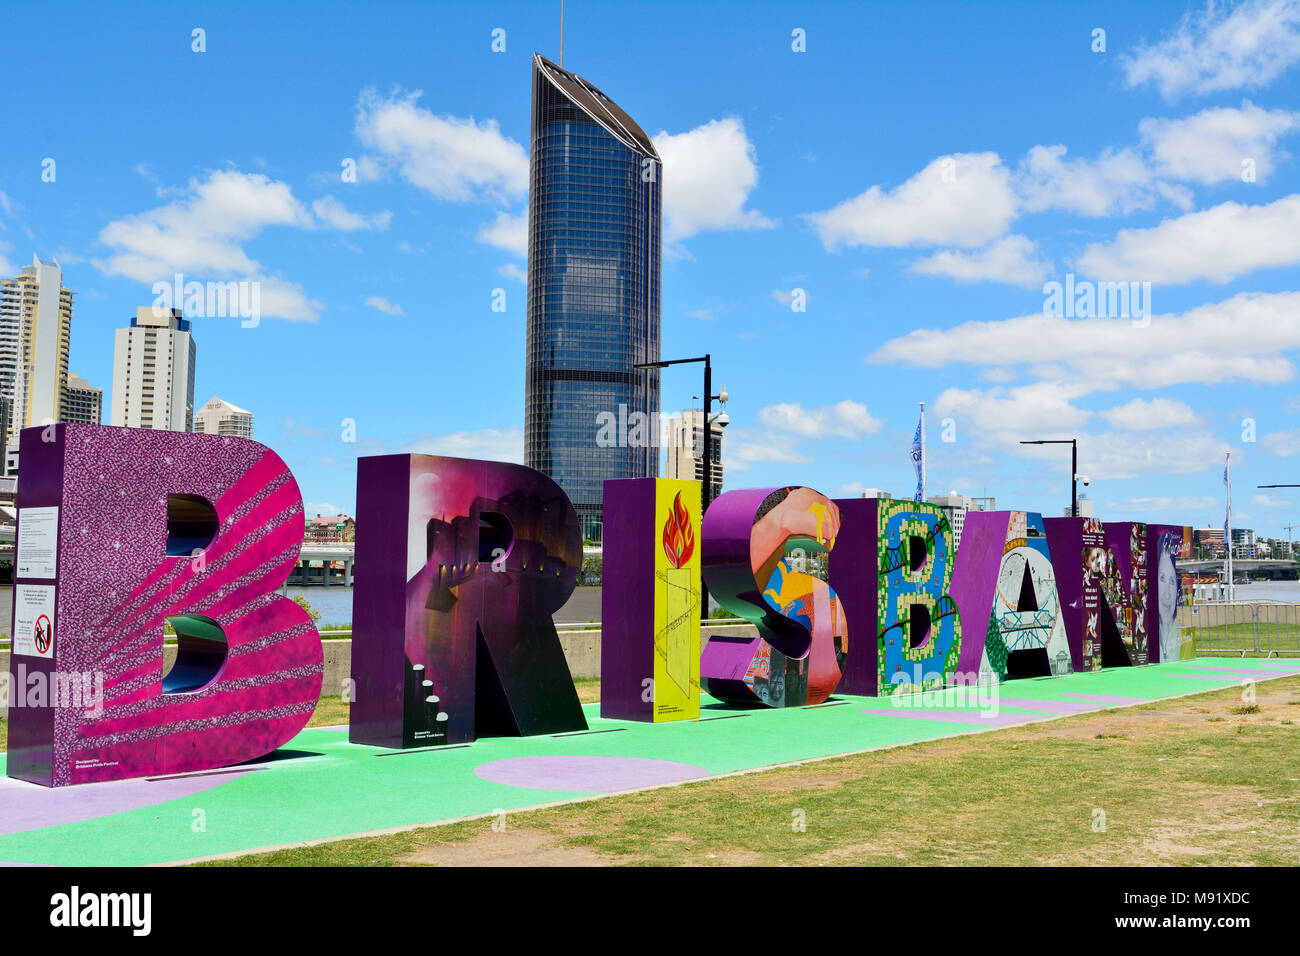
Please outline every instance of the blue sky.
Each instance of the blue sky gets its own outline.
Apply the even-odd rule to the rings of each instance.
[[[1299,481],[1300,184],[1300,2],[1273,0],[1212,9],[1187,3],[985,4],[599,3],[568,2],[564,64],[602,88],[655,136],[665,158],[664,357],[713,353],[716,383],[728,387],[727,488],[799,482],[836,495],[874,486],[907,496],[913,481],[907,454],[919,400],[928,403],[929,491],[995,495],[1000,505],[1058,514],[1068,501],[1068,450],[1022,449],[1019,438],[1080,436],[1080,466],[1103,518],[1222,524],[1222,455],[1232,451],[1235,524],[1284,538],[1297,496],[1256,491],[1255,484]],[[71,367],[110,393],[113,331],[152,299],[156,279],[260,281],[263,319],[252,329],[229,317],[196,317],[199,404],[216,395],[255,412],[257,436],[291,464],[310,511],[353,510],[356,456],[405,451],[521,459],[525,304],[522,249],[531,53],[559,57],[559,2],[510,4],[124,4],[7,10],[5,148],[0,153],[0,263],[8,273],[39,255],[58,258],[76,298]],[[1045,316],[1045,282],[1150,282],[1151,318]],[[689,407],[701,386],[690,366],[664,373],[663,412]],[[505,52],[492,52],[495,28],[505,30]]]

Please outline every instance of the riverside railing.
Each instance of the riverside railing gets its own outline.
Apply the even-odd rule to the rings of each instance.
[[[1279,655],[1300,654],[1300,604],[1292,603],[1238,601],[1201,603],[1177,608],[1177,626],[1191,629],[1198,655],[1216,653],[1275,653]]]

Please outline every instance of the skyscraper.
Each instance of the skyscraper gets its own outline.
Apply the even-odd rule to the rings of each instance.
[[[651,140],[635,121],[595,86],[537,54],[533,58],[530,163],[525,439],[526,464],[551,476],[574,502],[586,538],[600,539],[603,480],[658,475],[658,428],[640,430],[650,441],[628,441],[628,432],[598,443],[599,416],[606,412],[625,422],[631,413],[656,414],[659,408],[659,371],[634,369],[633,365],[660,359],[661,201],[662,164]]]
[[[702,409],[686,409],[680,415],[668,418],[668,439],[665,472],[666,477],[702,481],[704,473],[703,460],[703,425],[704,413]],[[710,439],[713,443],[710,455],[712,476],[710,490],[712,500],[722,493],[724,477],[721,449],[724,429],[729,422],[724,413],[716,416],[710,426]]]
[[[23,267],[17,277],[0,281],[0,396],[8,401],[4,472],[11,475],[16,471],[19,433],[25,427],[62,421],[67,380],[73,293],[63,287],[61,268],[57,261],[45,262],[34,256],[32,265]]]
[[[116,330],[111,418],[111,425],[178,431],[193,430],[196,347],[189,324],[179,309],[164,309],[147,306],[138,308],[130,327]]]
[[[253,417],[252,413],[214,396],[194,416],[194,432],[246,438],[253,438]]]
[[[93,386],[85,379],[74,372],[69,372],[64,397],[64,421],[76,423],[99,425],[102,421],[102,389]]]
[[[0,282],[0,393],[12,400],[13,433],[25,427],[60,421],[68,373],[68,357],[74,294],[62,286],[61,268],[57,262],[44,262],[33,256],[33,264],[22,268],[19,276]]]

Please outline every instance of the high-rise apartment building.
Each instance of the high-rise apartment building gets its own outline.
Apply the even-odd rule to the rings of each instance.
[[[74,372],[69,372],[64,398],[64,421],[74,423],[98,425],[102,423],[102,389],[95,387]]]
[[[704,412],[700,409],[688,409],[668,419],[667,452],[664,477],[702,481],[704,474],[703,451],[703,424]],[[715,413],[715,419],[710,425],[711,449],[711,496],[715,500],[723,488],[722,435],[726,422],[724,413]]]
[[[196,345],[191,333],[189,320],[184,319],[179,309],[140,307],[129,328],[116,330],[111,418],[111,425],[178,431],[192,431],[194,416],[194,382],[196,362]]]
[[[212,397],[194,416],[194,432],[245,438],[253,438],[253,416],[251,412],[224,401],[217,397]]]
[[[45,262],[33,256],[33,264],[22,268],[18,276],[0,281],[0,394],[11,400],[11,437],[25,427],[61,421],[63,400],[67,383],[70,331],[73,308],[73,293],[63,287],[61,268],[57,262]]]
[[[22,429],[32,425],[38,426],[63,420],[63,403],[67,381],[73,294],[63,286],[61,268],[57,261],[45,262],[34,256],[32,265],[23,267],[18,276],[0,281],[0,395],[7,403],[5,414],[6,434],[3,469],[5,475],[17,474],[19,437]]]
[[[1095,518],[1093,501],[1085,496],[1079,496],[1077,503],[1077,512],[1076,517]],[[1062,512],[1062,517],[1071,517],[1071,509],[1067,507]]]
[[[635,413],[656,417],[659,410],[659,371],[633,366],[660,360],[662,162],[650,138],[628,114],[587,80],[536,54],[533,59],[529,200],[525,444],[526,464],[552,477],[575,504],[585,538],[600,538],[603,480],[658,475],[658,429],[641,429],[598,440],[602,412],[625,422]]]
[[[954,540],[954,552],[959,547],[966,514],[971,511],[997,511],[995,498],[977,498],[963,495],[953,490],[949,494],[933,496],[926,499],[928,503],[937,505],[945,509],[948,514]]]

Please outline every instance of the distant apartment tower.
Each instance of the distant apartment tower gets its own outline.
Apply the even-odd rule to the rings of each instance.
[[[1193,541],[1194,545],[1203,547],[1213,552],[1222,552],[1224,548],[1224,527],[1217,527],[1193,529]]]
[[[67,383],[70,331],[73,308],[73,293],[63,286],[61,268],[57,262],[45,262],[34,256],[32,265],[23,267],[18,276],[0,281],[0,396],[10,401],[6,463],[16,463],[18,434],[24,427],[63,421],[63,402]]]
[[[1080,496],[1077,501],[1077,517],[1095,518],[1093,501],[1085,496]],[[1071,508],[1065,508],[1061,514],[1065,517],[1071,517]]]
[[[703,411],[699,409],[688,409],[668,420],[667,456],[665,477],[672,478],[702,481],[704,474],[703,451]],[[715,420],[710,426],[711,454],[711,497],[715,500],[723,489],[722,434],[726,421]]]
[[[190,330],[190,324],[178,309],[139,307],[130,327],[116,330],[111,425],[177,431],[192,431],[194,420],[194,382],[196,362],[196,345]]]
[[[971,511],[996,511],[996,502],[994,498],[981,497],[979,498],[962,495],[954,490],[948,494],[928,497],[927,502],[942,507],[948,514],[954,540],[954,550],[959,549],[965,515]]]
[[[860,497],[868,499],[891,499],[894,497],[888,492],[878,488],[865,488],[860,493]]]
[[[64,398],[64,413],[63,420],[71,423],[99,425],[102,421],[102,405],[103,393],[102,389],[95,387],[74,372],[69,372]]]
[[[660,360],[662,163],[650,137],[625,111],[587,80],[536,54],[532,63],[525,404],[525,464],[553,478],[572,501],[586,538],[599,539],[602,525],[603,482],[607,479],[657,476],[660,450],[650,441],[630,441],[621,433],[613,443],[598,441],[599,414],[613,415],[621,422],[634,413],[658,416],[660,372],[634,366]]]
[[[218,397],[213,397],[194,416],[194,432],[245,438],[253,438],[253,416],[251,412],[222,400]]]

